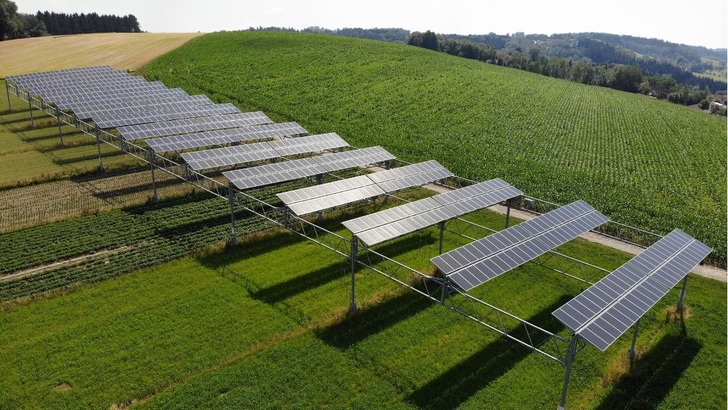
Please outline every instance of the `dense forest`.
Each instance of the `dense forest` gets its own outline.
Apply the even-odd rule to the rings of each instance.
[[[19,38],[38,37],[48,35],[57,35],[110,32],[142,32],[136,17],[130,14],[125,16],[105,15],[99,15],[95,13],[68,14],[51,12],[38,12],[34,15],[30,14],[18,13],[16,4],[9,0],[0,0],[0,41]]]

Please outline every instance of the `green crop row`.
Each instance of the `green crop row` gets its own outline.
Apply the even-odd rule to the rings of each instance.
[[[337,132],[354,146],[382,145],[400,158],[411,162],[436,159],[458,175],[478,180],[501,177],[530,195],[562,204],[582,198],[617,221],[664,234],[678,227],[716,249],[710,260],[721,267],[726,264],[726,122],[698,111],[636,95],[549,78],[530,73],[452,57],[402,45],[338,37],[290,33],[240,32],[207,35],[151,63],[145,70],[148,79],[163,81],[169,87],[184,87],[189,93],[206,93],[217,101],[234,101],[242,110],[261,110],[277,121],[296,120],[312,133]]]
[[[145,238],[134,238],[140,243],[133,243],[130,236],[123,237],[129,247],[106,254],[92,255],[79,262],[66,264],[18,279],[0,283],[0,301],[6,301],[22,297],[28,297],[52,290],[61,289],[86,283],[96,282],[144,268],[150,267],[179,258],[192,251],[201,249],[230,238],[229,216],[223,220],[207,221],[206,226],[182,226]],[[240,214],[236,226],[240,235],[264,230],[271,227],[265,220]]]

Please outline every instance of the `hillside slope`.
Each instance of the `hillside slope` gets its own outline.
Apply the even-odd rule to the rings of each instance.
[[[244,109],[264,111],[278,121],[296,120],[313,133],[336,132],[357,146],[382,145],[402,159],[413,161],[436,159],[457,174],[478,180],[500,177],[523,189],[529,195],[563,203],[583,198],[617,221],[665,234],[677,226],[716,248],[717,262],[725,267],[726,219],[726,121],[642,96],[578,84],[449,56],[404,45],[333,36],[272,32],[244,32],[209,34],[154,61],[144,69],[150,79],[163,81],[170,87],[180,86],[192,93],[205,92],[222,101],[233,101]]]
[[[201,35],[201,33],[101,33],[90,34],[44,37],[21,39],[0,42],[0,77],[35,72],[98,65],[109,65],[116,69],[135,71],[153,59],[168,52]]]

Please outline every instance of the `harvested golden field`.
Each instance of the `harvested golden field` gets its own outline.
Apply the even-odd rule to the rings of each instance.
[[[0,77],[11,75],[68,68],[101,65],[109,65],[114,68],[135,71],[153,59],[182,45],[204,33],[101,33],[95,34],[56,36],[0,41]]]

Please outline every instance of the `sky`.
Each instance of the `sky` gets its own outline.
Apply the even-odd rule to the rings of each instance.
[[[91,13],[136,16],[143,31],[154,32],[206,32],[238,30],[261,26],[291,27],[297,29],[315,26],[331,29],[350,27],[373,28],[401,28],[413,31],[431,31],[442,34],[510,34],[518,32],[529,34],[543,34],[589,32],[599,32],[660,39],[676,43],[714,48],[728,48],[728,0],[697,2],[682,0],[617,0],[593,2],[582,0],[518,0],[514,1],[414,0],[360,0],[356,2],[329,0],[298,1],[294,0],[195,0],[127,0],[119,1],[97,0],[14,0],[20,12],[34,14],[38,11],[52,11],[62,13]]]

